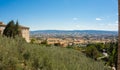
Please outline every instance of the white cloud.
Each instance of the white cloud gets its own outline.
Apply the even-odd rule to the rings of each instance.
[[[116,31],[118,30],[118,24],[113,23],[115,24],[110,23],[108,24],[102,24],[104,23],[100,24],[99,26],[93,25],[92,26],[86,25],[80,25],[78,24],[73,27],[69,27],[70,29],[77,30],[103,30]]]
[[[75,26],[79,28],[80,26],[81,25],[77,25]]]
[[[102,20],[104,19],[98,18],[95,19],[98,21]]]
[[[78,18],[73,18],[73,20],[78,20]]]
[[[105,25],[109,26],[118,26],[118,24],[116,23],[110,23]]]

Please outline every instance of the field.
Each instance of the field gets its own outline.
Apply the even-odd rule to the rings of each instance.
[[[39,45],[34,44],[30,44],[26,43],[23,39],[18,38],[12,39],[14,38],[10,38],[2,37],[0,35],[0,70],[106,70],[103,62],[101,61],[96,61],[92,59],[85,56],[86,55],[76,50],[72,49],[63,48],[57,47],[50,47]]]

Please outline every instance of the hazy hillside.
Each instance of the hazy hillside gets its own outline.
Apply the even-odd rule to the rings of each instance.
[[[101,35],[118,35],[118,32],[116,31],[109,31],[95,30],[38,30],[36,31],[31,31],[30,33],[31,35],[38,34],[59,34],[57,35],[63,34],[67,35],[68,34],[74,35],[75,34],[83,35],[84,34],[89,34],[96,35],[94,34]]]
[[[15,40],[8,38],[5,37],[5,38],[0,37],[0,70],[24,70],[22,69],[27,70],[105,70],[103,62],[99,61],[98,62],[86,57],[85,55],[78,51],[71,49],[56,47],[47,47],[40,45],[42,46],[38,45],[30,44],[25,43],[25,41],[21,39],[17,38]]]

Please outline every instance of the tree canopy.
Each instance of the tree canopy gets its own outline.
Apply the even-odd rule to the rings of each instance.
[[[18,35],[19,37],[21,35],[21,31],[18,21],[17,21],[15,25],[15,23],[12,19],[7,25],[4,30],[3,33],[4,36],[10,37],[14,37]]]

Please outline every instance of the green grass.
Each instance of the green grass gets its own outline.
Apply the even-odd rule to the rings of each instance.
[[[0,36],[0,70],[108,70],[106,69],[105,68],[103,62],[99,61],[95,61],[87,57],[82,53],[76,50],[64,48],[56,47],[47,47],[33,44],[29,44],[27,43],[23,40],[18,38],[14,39],[12,39],[4,37],[4,38]]]

